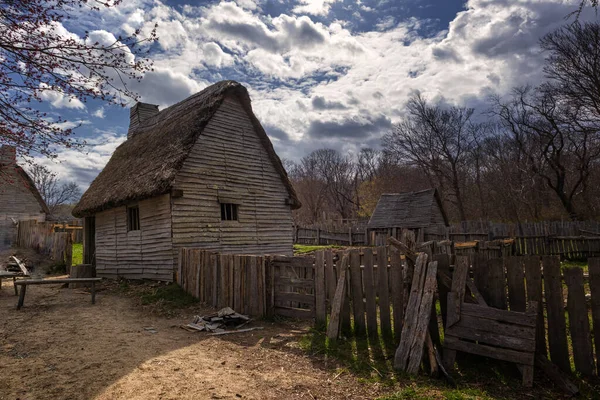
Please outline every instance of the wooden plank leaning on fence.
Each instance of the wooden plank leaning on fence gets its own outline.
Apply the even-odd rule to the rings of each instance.
[[[417,257],[414,271],[412,284],[401,335],[402,339],[396,351],[394,362],[394,368],[413,374],[417,373],[422,359],[424,346],[430,319],[432,302],[436,286],[437,262],[427,263],[427,254],[421,252]]]

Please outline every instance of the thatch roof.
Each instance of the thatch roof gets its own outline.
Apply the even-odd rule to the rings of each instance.
[[[101,211],[169,192],[174,179],[197,139],[226,96],[236,96],[248,114],[263,144],[289,193],[292,208],[300,208],[300,203],[285,170],[266,133],[253,112],[249,95],[245,87],[234,81],[221,81],[186,99],[161,111],[154,116],[144,121],[131,133],[130,138],[117,148],[107,165],[91,184],[73,211],[73,215],[77,217],[88,216]]]
[[[368,228],[372,229],[398,227],[405,228],[422,228],[432,225],[434,207],[438,207],[442,214],[445,225],[449,225],[448,221],[440,196],[436,189],[429,189],[421,191],[395,194],[382,194],[368,224]]]

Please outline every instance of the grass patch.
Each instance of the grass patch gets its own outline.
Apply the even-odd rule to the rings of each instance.
[[[339,361],[338,372],[346,371],[354,375],[362,382],[381,385],[391,392],[378,400],[425,399],[475,400],[483,399],[561,398],[562,394],[554,388],[552,384],[548,385],[543,382],[536,381],[533,390],[521,387],[521,376],[514,364],[461,353],[459,358],[458,367],[452,374],[457,386],[451,388],[444,379],[432,378],[421,372],[416,377],[394,370],[393,363],[396,346],[395,341],[383,339],[381,334],[377,340],[366,338],[356,338],[350,333],[336,342],[330,342],[322,330],[313,329],[299,340],[299,347],[312,356]]]
[[[170,318],[177,317],[189,312],[187,309],[199,303],[199,300],[187,293],[179,286],[173,283],[168,284],[136,280],[119,279],[112,287],[111,290],[118,294],[133,298],[148,312],[154,314]]]
[[[311,245],[293,244],[294,254],[299,255],[306,254],[321,250],[336,248],[341,248],[341,246],[333,245]]]
[[[187,293],[177,284],[167,284],[167,285],[151,288],[153,287],[148,288],[149,290],[143,292],[140,297],[142,305],[161,305],[167,308],[172,309],[185,308],[199,302],[199,300]]]
[[[49,275],[62,275],[66,274],[66,264],[63,262],[59,262],[61,263],[56,263],[49,266],[46,270],[46,274]]]
[[[83,263],[83,244],[81,243],[73,243],[72,248],[72,265],[78,265]]]
[[[467,388],[463,389],[450,389],[437,392],[432,391],[431,388],[423,387],[416,385],[404,388],[397,392],[387,396],[381,397],[377,400],[417,400],[436,399],[459,400],[481,400],[492,399],[486,393],[481,391],[478,389],[471,389]]]
[[[565,260],[564,260],[562,261],[561,262],[561,268],[564,269],[578,267],[582,268],[586,274],[588,271],[588,262],[586,261]]]

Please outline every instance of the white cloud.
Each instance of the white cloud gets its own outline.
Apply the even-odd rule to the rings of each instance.
[[[59,90],[52,90],[49,85],[42,82],[39,86],[41,92],[40,94],[41,100],[48,102],[52,107],[57,108],[80,109],[82,110],[86,108],[84,104],[78,99],[72,96],[67,95],[63,92]]]
[[[101,107],[92,113],[92,116],[99,118],[101,118],[101,119],[105,117],[105,111],[104,107]]]
[[[429,21],[383,17],[368,31],[353,31],[349,21],[326,21],[333,2],[304,0],[296,3],[291,13],[274,16],[266,15],[253,0],[223,1],[203,6],[186,6],[175,9],[155,0],[134,0],[102,14],[110,26],[140,28],[147,33],[157,22],[160,51],[153,54],[156,69],[132,88],[141,94],[143,101],[167,106],[183,99],[217,80],[235,77],[245,82],[251,93],[254,110],[263,124],[277,134],[276,147],[283,157],[300,158],[307,151],[325,144],[349,151],[363,145],[377,145],[383,129],[401,118],[405,102],[412,91],[418,89],[429,98],[458,103],[483,102],[489,92],[506,93],[512,86],[530,82],[534,84],[540,81],[543,58],[537,46],[539,37],[565,23],[564,18],[573,8],[577,0],[528,0],[494,2],[487,0],[469,0],[462,11],[442,30],[435,34]],[[356,1],[357,6],[366,13],[379,6]]]
[[[324,16],[328,14],[332,4],[339,0],[299,0],[298,3],[300,4],[293,8],[293,12],[297,14],[309,14],[319,16]]]
[[[54,172],[61,181],[75,181],[84,191],[106,164],[117,147],[126,140],[126,135],[120,135],[113,132],[103,131],[99,131],[94,139],[88,140],[88,145],[82,150],[69,149],[63,148],[58,150],[58,155],[56,159],[52,160],[45,157],[37,157],[33,159],[34,163],[44,165]]]

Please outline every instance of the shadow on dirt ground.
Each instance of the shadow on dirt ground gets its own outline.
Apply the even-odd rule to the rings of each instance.
[[[424,377],[412,378],[395,375],[389,365],[393,349],[385,345],[369,346],[364,343],[341,344],[334,352],[327,345],[323,334],[310,329],[304,322],[255,320],[251,326],[264,326],[263,330],[220,336],[210,336],[202,332],[189,332],[180,328],[195,316],[215,311],[197,303],[166,313],[157,311],[155,305],[143,305],[144,294],[156,287],[156,283],[128,284],[105,280],[99,287],[95,306],[90,303],[90,294],[84,289],[66,289],[59,286],[33,286],[28,289],[24,307],[17,312],[12,282],[4,281],[0,295],[0,399],[298,399],[402,399],[435,398],[471,399],[480,398],[547,398],[561,395],[544,381],[537,381],[534,391],[520,391],[518,374],[496,372],[504,366],[489,367],[485,361],[468,362],[476,371],[466,371],[457,378],[459,383],[470,382],[464,391],[451,390],[441,381]],[[364,355],[344,358],[349,353]],[[481,376],[477,370],[489,371]]]

